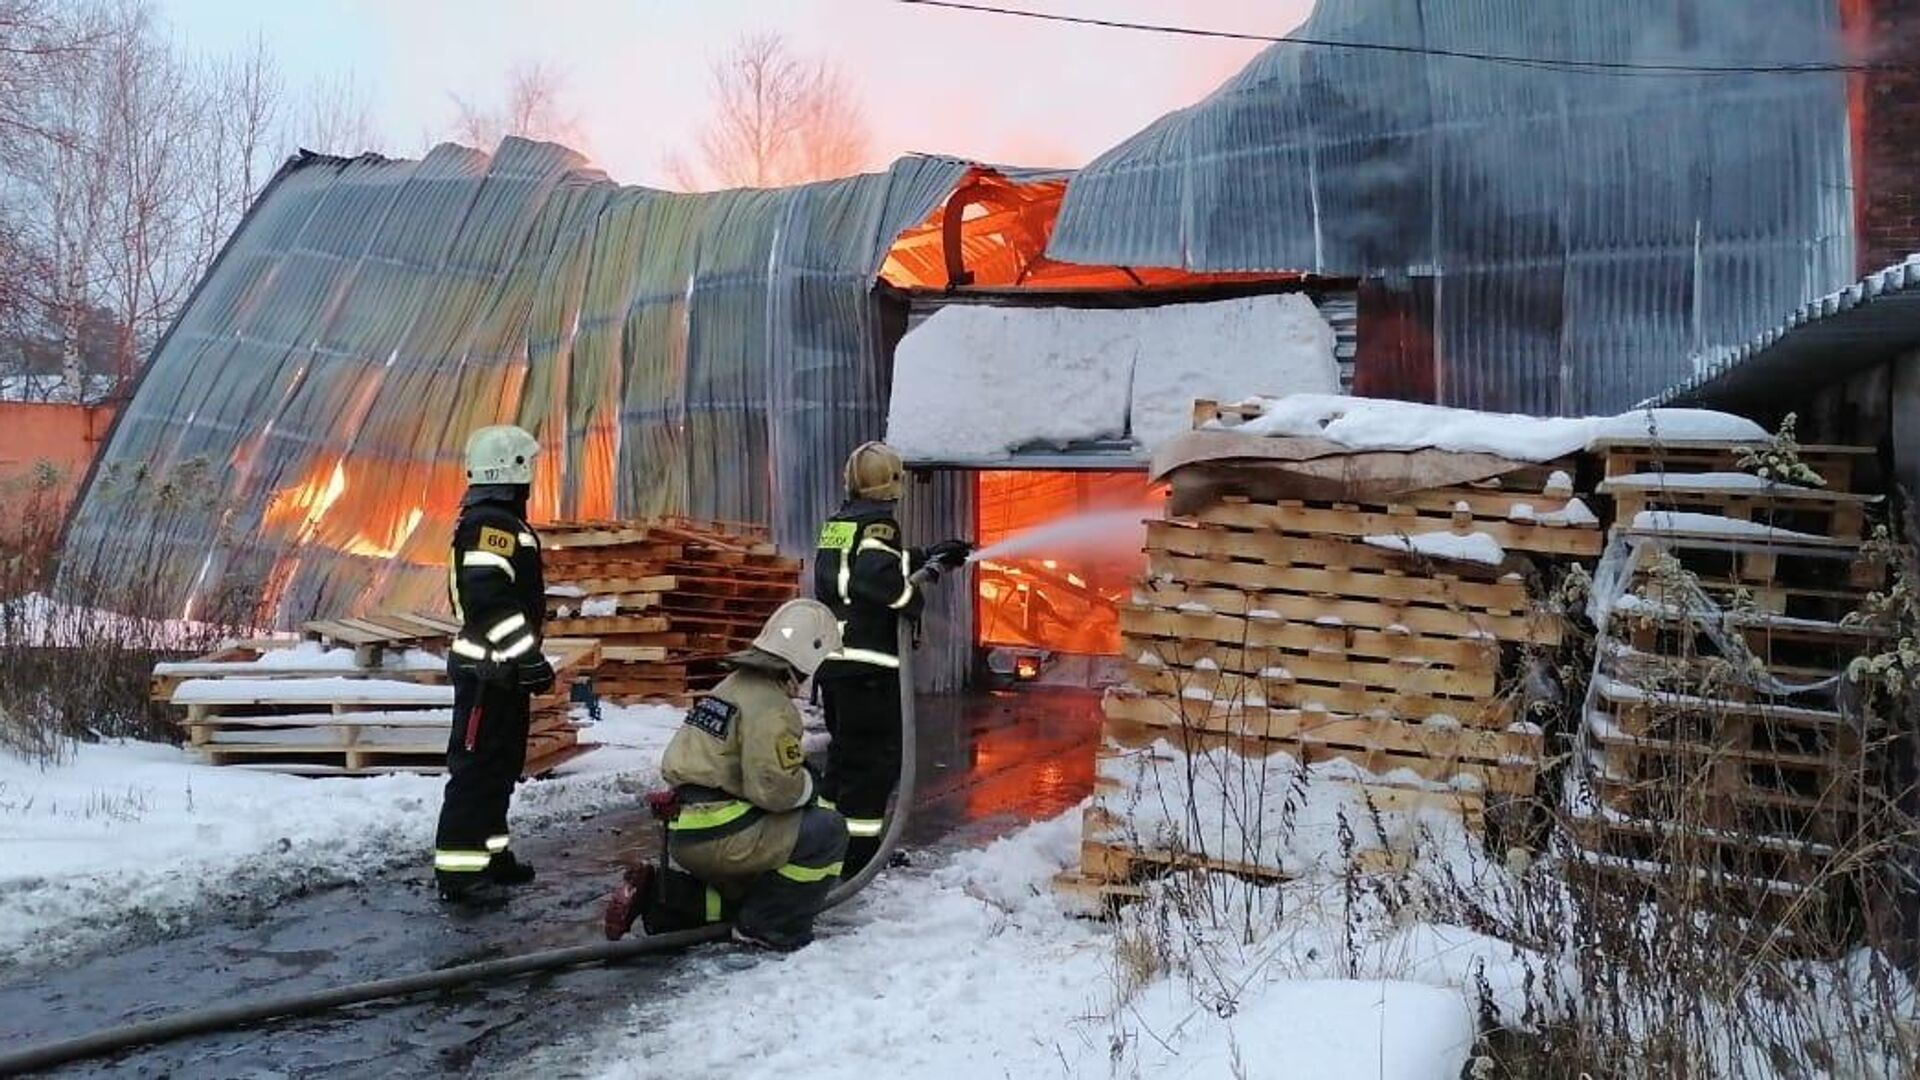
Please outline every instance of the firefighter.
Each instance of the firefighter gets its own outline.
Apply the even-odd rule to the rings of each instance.
[[[749,648],[727,659],[732,671],[712,692],[695,703],[663,754],[661,773],[672,787],[677,811],[669,815],[667,852],[675,865],[656,889],[651,867],[636,867],[616,894],[607,919],[610,937],[624,935],[637,912],[654,933],[732,917],[735,940],[785,952],[811,942],[813,918],[840,875],[848,837],[841,815],[818,804],[816,784],[802,754],[802,718],[792,699],[800,685],[840,643],[833,612],[814,600],[788,601],[772,615]]]
[[[517,426],[489,426],[473,432],[466,447],[467,488],[455,530],[449,576],[451,607],[462,628],[451,644],[447,665],[454,690],[454,719],[447,752],[448,777],[437,830],[434,863],[439,896],[449,902],[486,902],[499,900],[502,888],[533,881],[534,868],[517,860],[509,845],[507,813],[512,790],[524,765],[532,696],[552,688],[556,675],[541,649],[544,597],[539,541],[525,519],[538,441]]]
[[[842,628],[843,645],[816,674],[831,740],[822,794],[846,817],[850,838],[845,871],[856,874],[877,850],[886,808],[899,772],[901,731],[899,618],[916,619],[924,603],[915,573],[936,581],[940,570],[962,566],[972,547],[961,540],[945,540],[923,550],[904,546],[893,510],[904,488],[904,469],[899,455],[883,443],[869,442],[853,450],[844,469],[847,502],[822,526],[814,568],[814,594],[832,609]]]

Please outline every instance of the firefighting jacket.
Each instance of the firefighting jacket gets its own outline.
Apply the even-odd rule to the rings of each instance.
[[[456,525],[449,574],[451,608],[463,627],[451,646],[450,663],[455,670],[470,669],[484,660],[504,664],[524,663],[526,657],[538,655],[545,611],[544,588],[539,541],[524,519],[516,489],[470,488]]]
[[[869,500],[851,500],[825,522],[820,533],[814,567],[814,596],[832,609],[841,625],[843,645],[818,671],[816,679],[831,679],[872,672],[876,668],[898,668],[898,619],[918,616],[924,599],[909,577],[925,562],[921,550],[904,547],[891,503]]]
[[[799,813],[814,798],[814,783],[801,750],[802,720],[782,679],[743,661],[714,690],[694,703],[662,756],[661,777],[676,789],[682,809],[668,827],[676,844],[703,843],[752,832],[752,836],[718,849],[739,866],[711,867],[722,876],[762,872],[786,862],[798,834]]]

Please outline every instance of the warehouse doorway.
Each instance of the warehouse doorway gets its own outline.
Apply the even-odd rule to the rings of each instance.
[[[1120,652],[1119,611],[1146,567],[1139,529],[1123,523],[1135,511],[1141,518],[1159,516],[1164,496],[1140,471],[1059,471],[1021,469],[977,471],[974,475],[975,547],[990,554],[974,566],[974,633],[984,679],[989,686],[1032,682],[1098,686]],[[1105,522],[1091,531],[1074,531],[1003,554],[992,554],[993,546],[1067,520]]]

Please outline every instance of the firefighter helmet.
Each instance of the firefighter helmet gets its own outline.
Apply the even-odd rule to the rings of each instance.
[[[752,644],[752,648],[783,660],[804,675],[812,675],[828,656],[841,648],[841,636],[838,623],[830,608],[818,601],[810,599],[795,599],[785,603],[770,617]]]
[[[466,478],[470,485],[501,484],[530,485],[533,481],[533,461],[540,449],[537,440],[525,430],[511,424],[483,427],[471,434],[466,446]]]
[[[904,486],[904,466],[897,452],[882,442],[870,441],[856,448],[848,458],[845,468],[846,488],[849,496],[895,502],[901,497]]]

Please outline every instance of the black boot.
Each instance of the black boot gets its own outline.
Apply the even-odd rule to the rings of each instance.
[[[813,937],[811,930],[779,931],[768,928],[751,928],[736,924],[732,929],[732,940],[738,943],[775,952],[788,953],[796,951],[812,943]]]
[[[516,886],[528,884],[535,880],[536,872],[530,864],[519,861],[511,851],[506,850],[492,856],[484,876],[495,883],[506,886]]]
[[[436,882],[439,899],[444,903],[472,908],[490,908],[504,903],[506,898],[502,885],[483,873],[436,873]]]

